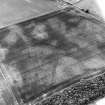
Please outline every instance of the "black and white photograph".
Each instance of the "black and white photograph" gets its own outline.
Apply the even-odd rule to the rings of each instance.
[[[105,6],[104,8],[105,2],[104,0],[0,0],[0,105],[105,105]]]

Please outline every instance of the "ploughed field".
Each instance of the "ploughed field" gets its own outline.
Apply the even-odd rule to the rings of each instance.
[[[0,30],[0,54],[1,70],[9,83],[9,85],[12,89],[18,101],[23,102],[28,102],[40,96],[44,93],[50,92],[50,95],[54,88],[56,92],[57,91],[69,85],[72,84],[72,81],[77,81],[79,77],[86,75],[88,76],[88,75],[99,72],[100,71],[105,67],[105,27],[102,23],[91,17],[87,17],[82,15],[78,12],[80,11],[70,10],[44,16],[24,22],[17,24],[9,26]],[[2,89],[4,90],[7,88],[5,87]],[[3,93],[1,93],[2,97]],[[58,90],[57,89],[59,86]]]

